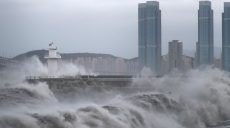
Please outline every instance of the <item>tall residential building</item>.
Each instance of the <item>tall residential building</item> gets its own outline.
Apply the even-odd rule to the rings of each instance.
[[[199,66],[199,45],[198,44],[200,43],[196,42],[196,46],[195,59],[194,58],[195,61],[194,63],[196,68],[197,67]]]
[[[177,41],[179,40],[174,40],[170,42],[169,42],[168,46],[168,50],[169,54],[168,52],[169,59],[168,64],[169,62],[169,71],[172,71],[174,69],[183,70],[183,46],[182,42]]]
[[[141,70],[145,67],[146,67],[152,70],[152,72],[157,73],[155,74],[160,74],[161,56],[161,11],[159,8],[159,2],[155,1],[148,1],[145,3],[140,3],[138,6],[138,47],[139,65]]]
[[[199,2],[198,19],[198,37],[197,52],[198,66],[203,65],[209,65],[213,64],[214,54],[214,44],[213,27],[213,11],[211,7],[211,2],[209,1],[201,1]]]
[[[222,51],[223,49],[222,54],[222,65],[224,70],[229,71],[230,71],[230,2],[225,2],[224,5],[224,13],[222,15]]]

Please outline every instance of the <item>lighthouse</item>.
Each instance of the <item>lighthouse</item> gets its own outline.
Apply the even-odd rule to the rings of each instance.
[[[46,58],[44,59],[47,59],[48,67],[48,76],[51,77],[57,77],[58,64],[58,60],[62,58],[61,57],[57,52],[57,47],[53,45],[55,44],[53,42],[49,44],[49,48],[48,55],[44,57]]]

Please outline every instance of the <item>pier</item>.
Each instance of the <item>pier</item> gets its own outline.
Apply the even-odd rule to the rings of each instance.
[[[56,85],[63,83],[67,83],[73,85],[73,84],[81,86],[84,85],[101,85],[110,86],[110,85],[119,87],[123,86],[127,86],[127,85],[131,84],[133,77],[134,76],[124,75],[100,75],[96,76],[92,75],[78,75],[80,76],[72,77],[52,77],[32,76],[27,77],[26,80],[29,83],[33,83],[35,84],[39,82],[45,82],[49,85],[57,84]]]

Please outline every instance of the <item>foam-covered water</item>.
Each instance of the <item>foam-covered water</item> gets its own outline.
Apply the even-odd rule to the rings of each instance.
[[[202,71],[195,70],[184,73],[175,73],[159,78],[140,78],[134,79],[130,87],[118,89],[91,87],[81,88],[62,84],[66,88],[56,88],[50,89],[46,83],[41,83],[34,85],[29,84],[18,79],[8,80],[1,81],[0,88],[0,128],[195,128],[205,128],[218,122],[230,119],[230,80],[228,74],[217,69],[210,69],[208,68]],[[0,73],[0,77],[4,75]]]

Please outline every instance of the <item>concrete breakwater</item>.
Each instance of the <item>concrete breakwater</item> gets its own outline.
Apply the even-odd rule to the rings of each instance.
[[[88,75],[80,75],[82,76],[72,77],[57,77],[59,78],[53,77],[39,77],[31,76],[26,78],[26,81],[29,83],[33,83],[35,84],[39,82],[45,82],[50,86],[57,85],[55,86],[62,85],[81,86],[87,86],[85,85],[91,86],[95,85],[106,86],[120,87],[124,87],[130,85],[132,81],[133,77],[134,76],[122,75],[102,75],[98,76]]]

